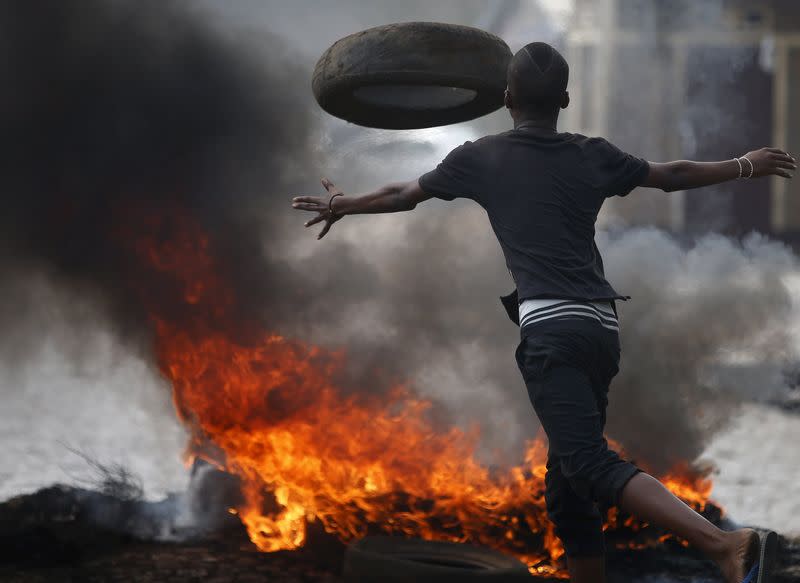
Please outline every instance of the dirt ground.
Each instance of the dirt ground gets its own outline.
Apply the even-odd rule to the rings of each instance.
[[[234,549],[228,543],[176,544],[131,542],[94,556],[89,555],[75,562],[47,567],[34,564],[0,564],[0,582],[7,583],[103,583],[109,582],[154,583],[202,582],[207,583],[344,583],[340,565],[319,565],[319,558],[304,552],[259,553],[249,549]],[[642,551],[616,551],[610,557],[609,583],[713,583],[719,581],[715,568],[689,551],[662,548]],[[800,541],[783,541],[792,548],[784,548],[779,583],[800,582]],[[555,583],[556,579],[531,579],[540,583]]]
[[[209,583],[338,583],[343,580],[334,573],[310,564],[307,557],[300,553],[265,554],[251,551],[226,549],[207,544],[199,545],[180,545],[137,543],[122,548],[116,552],[84,560],[77,564],[45,567],[38,567],[34,565],[0,566],[0,581],[11,583],[89,583],[97,582],[158,583],[200,582]]]

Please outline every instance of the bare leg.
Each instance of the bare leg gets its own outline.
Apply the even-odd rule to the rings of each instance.
[[[589,557],[567,558],[567,562],[571,583],[605,583],[606,579],[605,574],[605,556],[599,557]]]
[[[643,473],[634,476],[623,489],[619,506],[625,511],[643,520],[654,523],[685,539],[693,546],[698,548],[718,564],[727,583],[740,583],[757,556],[758,550],[758,534],[750,529],[745,529],[729,532],[721,530],[686,505],[665,488],[657,479]]]

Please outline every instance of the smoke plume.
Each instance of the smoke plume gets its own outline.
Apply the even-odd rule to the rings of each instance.
[[[81,4],[48,2],[47,9],[15,1],[2,7],[3,78],[6,89],[0,99],[2,134],[3,213],[0,219],[0,279],[3,283],[4,329],[13,331],[14,345],[35,343],[42,331],[31,323],[48,308],[19,289],[20,278],[43,277],[71,299],[59,305],[75,321],[102,316],[123,338],[141,340],[148,324],[146,309],[181,316],[179,283],[138,271],[131,242],[146,234],[168,240],[174,227],[168,219],[155,226],[150,217],[186,212],[209,234],[211,246],[251,317],[264,315],[252,302],[270,306],[279,287],[272,284],[265,241],[280,234],[277,208],[283,206],[302,162],[311,159],[307,145],[310,132],[305,80],[286,55],[284,45],[266,38],[260,45],[223,37],[181,3],[134,3],[93,0]],[[160,306],[145,306],[135,290],[142,279],[160,288],[149,296],[159,298]]]
[[[210,251],[237,298],[234,332],[247,341],[253,323],[306,341],[347,349],[349,369],[340,383],[352,390],[381,391],[398,379],[411,380],[422,393],[445,405],[450,421],[484,426],[484,446],[495,462],[515,461],[521,444],[539,429],[512,356],[518,335],[495,299],[512,285],[484,214],[467,203],[426,203],[407,216],[344,219],[321,244],[300,227],[304,218],[288,207],[291,195],[316,192],[322,168],[339,170],[345,190],[368,189],[385,179],[411,179],[433,166],[444,153],[423,139],[398,169],[392,155],[403,155],[402,140],[415,133],[397,133],[377,155],[371,138],[355,152],[353,136],[386,136],[378,131],[320,124],[309,91],[311,61],[300,59],[277,37],[226,36],[186,2],[142,3],[90,0],[47,4],[5,3],[0,14],[4,91],[0,98],[3,191],[0,219],[0,357],[10,366],[35,353],[44,336],[55,335],[60,349],[75,358],[85,357],[87,329],[109,328],[122,345],[152,359],[149,313],[177,320],[197,316],[184,301],[180,280],[142,269],[132,242],[143,236],[169,242],[186,214],[208,234]],[[781,278],[795,269],[795,258],[782,246],[756,238],[741,246],[717,236],[682,246],[660,231],[638,230],[602,238],[611,283],[635,299],[621,308],[623,328],[623,370],[612,388],[609,431],[636,457],[659,469],[695,456],[721,419],[705,412],[729,399],[724,387],[705,386],[707,371],[723,350],[748,348],[761,359],[781,356],[783,326],[791,305]],[[468,125],[440,130],[440,134],[470,132]],[[369,154],[381,156],[380,168],[369,167]],[[145,302],[140,293],[142,285],[151,290]]]

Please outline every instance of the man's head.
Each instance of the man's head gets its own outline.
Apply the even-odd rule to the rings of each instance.
[[[570,102],[567,90],[569,71],[568,64],[561,54],[548,44],[540,42],[535,42],[527,45],[516,53],[509,64],[507,75],[507,89],[505,99],[506,107],[521,114],[530,114],[540,116],[556,114],[560,108],[566,108]]]

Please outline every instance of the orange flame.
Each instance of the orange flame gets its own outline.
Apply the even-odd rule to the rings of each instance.
[[[328,351],[264,331],[256,343],[235,341],[221,325],[235,307],[234,294],[216,271],[207,236],[191,221],[177,218],[178,231],[166,242],[149,235],[139,240],[135,249],[151,270],[170,276],[182,291],[183,300],[195,310],[191,321],[176,321],[154,309],[153,318],[160,369],[172,383],[175,407],[180,418],[194,433],[186,454],[210,459],[241,478],[246,504],[229,512],[238,513],[256,547],[264,551],[297,548],[305,543],[307,523],[319,520],[326,531],[346,542],[375,530],[425,538],[476,543],[503,550],[524,560],[534,573],[564,576],[556,564],[564,552],[548,521],[543,498],[546,448],[542,438],[529,442],[522,463],[501,473],[492,472],[475,458],[479,432],[436,428],[427,415],[430,403],[415,396],[410,387],[400,383],[386,395],[346,395],[334,380],[344,367],[346,353]],[[666,477],[667,487],[700,510],[710,494],[710,482],[693,477],[687,466]],[[606,527],[620,527],[613,511]],[[206,451],[209,440],[219,449],[215,455]]]

